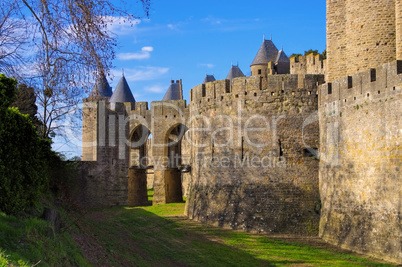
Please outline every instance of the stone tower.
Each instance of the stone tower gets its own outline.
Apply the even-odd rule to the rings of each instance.
[[[98,144],[104,142],[104,140],[99,141],[98,136],[98,111],[99,113],[98,105],[95,105],[95,103],[100,102],[108,102],[112,94],[112,90],[104,74],[101,74],[98,78],[88,98],[84,100],[83,107],[83,150],[82,159],[85,161],[97,161]]]
[[[379,0],[375,1],[357,0],[327,0],[327,44],[328,72],[327,82],[371,68],[373,68],[396,59],[402,59],[402,44],[401,40],[402,30],[401,0]]]
[[[266,78],[267,75],[280,74],[286,74],[290,73],[290,60],[282,49],[278,50],[274,43],[270,40],[266,40],[264,35],[264,40],[257,53],[251,65],[251,76],[258,76]]]

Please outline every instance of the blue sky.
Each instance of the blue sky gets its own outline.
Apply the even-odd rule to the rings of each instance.
[[[324,0],[302,1],[290,0],[286,1],[256,0],[241,1],[237,0],[195,0],[191,1],[177,0],[152,0],[150,18],[137,20],[133,27],[118,20],[110,27],[118,37],[118,46],[112,72],[113,80],[109,79],[110,85],[115,88],[124,68],[125,76],[136,100],[141,102],[145,101],[149,102],[161,100],[169,86],[171,79],[175,80],[182,79],[184,97],[188,103],[190,89],[203,81],[206,73],[215,75],[217,80],[226,78],[232,63],[239,65],[245,75],[250,76],[250,66],[263,40],[263,34],[268,40],[272,34],[272,39],[279,50],[282,46],[289,57],[292,53],[304,53],[305,50],[316,49],[322,52],[326,46],[325,23],[326,4]],[[69,145],[56,141],[53,147],[58,151],[65,153],[68,158],[77,155],[81,155],[81,137],[71,133]],[[133,3],[133,12],[140,7]]]
[[[286,1],[252,0],[245,1],[231,0],[200,1],[164,0],[152,0],[149,19],[141,19],[132,27],[122,24],[115,24],[112,29],[117,33],[119,44],[114,62],[115,67],[113,71],[114,77],[110,83],[113,89],[117,84],[123,69],[136,101],[157,101],[162,99],[169,85],[171,79],[175,80],[182,79],[185,99],[189,100],[189,92],[191,88],[201,83],[206,73],[215,75],[217,80],[226,78],[232,62],[239,65],[246,76],[250,75],[250,65],[262,42],[264,33],[268,40],[272,34],[272,39],[279,50],[282,46],[289,57],[292,53],[302,53],[309,49],[318,49],[321,53],[325,48],[325,1],[320,0],[308,1]]]

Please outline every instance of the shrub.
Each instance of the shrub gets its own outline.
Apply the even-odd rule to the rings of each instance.
[[[9,108],[8,106],[14,98],[16,90],[16,81],[1,74],[0,75],[0,177],[0,210],[8,214],[17,214],[36,203],[47,186],[48,176],[48,170],[46,160],[51,153],[49,140],[40,139],[36,129],[27,115],[22,115],[17,108]]]

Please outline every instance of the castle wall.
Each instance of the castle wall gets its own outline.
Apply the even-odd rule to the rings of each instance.
[[[251,68],[251,76],[260,76],[265,78],[267,76],[268,72],[272,72],[272,66],[268,67],[268,64],[263,64],[259,65],[252,65]]]
[[[402,0],[395,0],[396,4],[395,10],[396,24],[396,53],[397,51],[396,58],[398,60],[402,60]]]
[[[347,1],[343,0],[336,1],[332,0],[327,0],[327,47],[328,69],[328,82],[361,71],[378,66],[396,59],[396,53],[395,0],[378,0],[374,1],[356,0],[351,0]]]
[[[194,143],[192,150],[192,175],[186,205],[186,212],[189,218],[215,225],[258,232],[277,233],[315,234],[318,230],[319,213],[317,209],[319,205],[318,182],[318,161],[305,150],[305,145],[318,148],[318,121],[302,125],[306,118],[316,111],[318,103],[317,90],[317,83],[323,83],[324,76],[314,75],[303,77],[296,75],[275,75],[262,82],[260,77],[251,77],[217,81],[194,87],[191,91],[190,136]]]
[[[402,159],[402,104],[402,61],[394,61],[383,66],[334,81],[321,87],[319,108],[320,122],[320,192],[322,203],[320,226],[320,235],[325,240],[341,247],[402,263],[402,233],[401,222],[402,206],[401,197],[402,179],[401,175]]]
[[[306,56],[304,56],[294,57],[290,58],[290,74],[299,74],[303,75],[308,74],[319,74],[326,75],[326,60],[323,59],[322,55],[317,54],[316,56],[312,53]]]
[[[98,106],[93,102],[83,101],[83,130],[82,139],[83,144],[82,153],[82,161],[97,161],[97,130]]]
[[[327,0],[327,10],[326,14],[327,22],[326,26],[327,40],[327,74],[326,81],[331,81],[334,79],[341,77],[346,76],[347,65],[346,44],[346,0]]]

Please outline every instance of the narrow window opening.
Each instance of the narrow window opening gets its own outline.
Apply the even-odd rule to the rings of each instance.
[[[214,146],[214,139],[212,139],[211,146],[211,153],[212,161],[214,161],[214,151],[215,153]]]
[[[258,75],[261,75],[262,72],[260,68],[258,71]]]
[[[283,156],[283,152],[281,140],[279,139],[276,141],[278,142],[279,152],[279,161],[281,161]]]
[[[241,146],[241,159],[243,162],[244,158],[244,138],[242,135]]]
[[[370,81],[372,82],[376,81],[376,69],[370,69]]]
[[[328,83],[328,94],[332,94],[332,84],[330,83]]]

